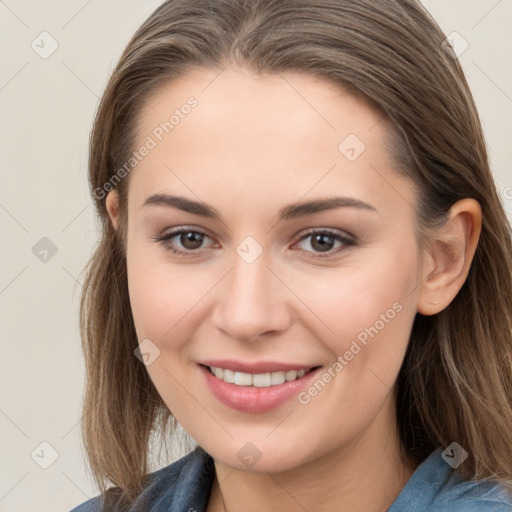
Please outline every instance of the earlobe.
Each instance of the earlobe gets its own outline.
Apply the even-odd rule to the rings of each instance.
[[[465,282],[477,247],[481,229],[482,216],[480,204],[475,199],[464,199],[454,204],[450,210],[448,219],[444,225],[431,235],[428,248],[424,255],[428,265],[425,269],[426,273],[420,286],[417,308],[419,313],[428,316],[438,313],[447,307],[453,300]]]
[[[119,196],[117,190],[113,190],[108,193],[106,200],[106,208],[114,228],[117,229],[119,221]]]

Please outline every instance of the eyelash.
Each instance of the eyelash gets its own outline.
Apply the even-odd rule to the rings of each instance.
[[[201,249],[184,251],[170,247],[170,240],[179,235],[189,233],[193,233],[201,235],[205,237],[210,238],[207,234],[200,230],[187,228],[181,228],[162,236],[151,237],[158,243],[159,243],[172,253],[181,257],[195,256]],[[356,245],[355,240],[347,237],[345,237],[338,233],[329,229],[311,229],[304,234],[295,245],[301,242],[310,236],[320,234],[325,235],[329,235],[337,241],[341,242],[346,249]],[[327,253],[313,253],[312,258],[328,258],[336,255],[344,249],[341,247],[336,250],[332,249]]]

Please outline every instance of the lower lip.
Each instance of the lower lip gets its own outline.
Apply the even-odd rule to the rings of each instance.
[[[299,379],[268,387],[242,386],[226,382],[214,376],[208,368],[202,365],[198,365],[205,377],[207,385],[215,397],[224,404],[232,408],[243,412],[254,413],[262,413],[273,409],[283,404],[299,393],[306,385],[309,381],[321,368],[317,368],[309,372]]]

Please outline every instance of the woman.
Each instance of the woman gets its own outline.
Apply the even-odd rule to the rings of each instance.
[[[133,36],[112,75],[97,112],[90,144],[90,185],[102,225],[103,237],[88,267],[81,312],[87,383],[82,432],[91,467],[102,493],[74,510],[208,511],[305,510],[327,511],[512,510],[512,247],[510,229],[492,177],[478,113],[459,62],[439,28],[417,0],[214,1],[176,0],[163,3]],[[149,475],[147,457],[152,433],[171,438],[177,421],[198,445],[190,454]]]

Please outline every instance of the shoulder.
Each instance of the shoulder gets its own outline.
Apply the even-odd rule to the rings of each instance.
[[[512,492],[498,482],[491,480],[470,481],[465,479],[456,471],[450,470],[449,477],[445,485],[440,487],[440,491],[436,499],[435,504],[442,510],[449,510],[455,512],[512,512]],[[442,460],[440,453],[438,459]]]
[[[437,449],[417,468],[391,507],[388,512],[424,511],[443,512],[512,512],[512,492],[502,485],[492,480],[469,481],[465,479],[453,468],[443,458],[441,449]]]
[[[213,480],[214,470],[213,459],[200,446],[196,449],[167,466],[147,475],[147,484],[140,496],[125,512],[142,510],[147,511],[157,507],[165,506],[166,511],[180,510],[181,506],[188,505],[185,500],[194,495],[196,500],[207,501]],[[114,507],[116,503],[108,503],[103,495],[99,495],[75,507],[69,512],[105,512]],[[110,488],[107,492],[114,491],[119,488]]]

